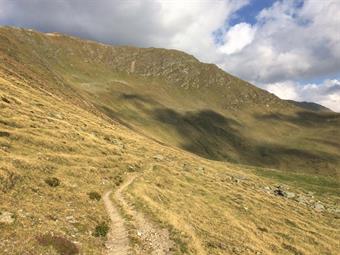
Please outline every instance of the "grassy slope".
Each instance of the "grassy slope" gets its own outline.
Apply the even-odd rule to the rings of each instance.
[[[12,212],[16,221],[11,225],[0,224],[0,254],[56,254],[54,248],[39,246],[36,237],[47,232],[62,236],[75,243],[83,254],[99,254],[104,252],[104,239],[96,238],[91,234],[98,223],[108,220],[102,203],[89,200],[87,193],[93,191],[102,192],[115,186],[119,178],[124,178],[130,164],[139,170],[140,176],[129,190],[129,198],[139,210],[146,212],[151,219],[172,229],[172,236],[177,242],[177,253],[206,254],[290,254],[336,254],[339,249],[339,217],[328,212],[318,213],[293,201],[263,193],[263,187],[273,185],[278,179],[285,184],[286,180],[259,170],[252,170],[242,166],[207,160],[181,150],[161,145],[101,116],[97,109],[85,101],[72,89],[54,76],[35,65],[21,65],[1,52],[1,59],[6,58],[6,66],[1,65],[0,76],[0,159],[0,212]],[[324,189],[321,195],[316,197],[328,205],[337,203],[339,189]],[[46,177],[58,177],[61,181],[60,187],[52,188],[45,183]],[[169,135],[169,129],[164,128],[159,135],[181,138],[176,133]],[[305,185],[301,189],[318,191],[318,187]],[[164,160],[155,160],[154,155],[164,155]],[[288,181],[294,189],[301,185]],[[118,110],[129,109],[127,102]],[[121,84],[113,87],[119,91]],[[118,106],[125,100],[120,99]],[[176,103],[161,101],[165,104]],[[333,181],[326,182],[334,186]],[[57,86],[64,86],[61,91]],[[14,60],[16,52],[12,52]],[[303,180],[299,183],[309,183]],[[41,71],[41,76],[36,75]]]
[[[55,249],[38,245],[36,237],[49,232],[61,236],[75,243],[82,253],[97,254],[104,252],[104,239],[94,237],[91,233],[98,223],[108,220],[102,203],[89,200],[87,193],[91,191],[103,192],[109,188],[114,187],[119,177],[124,177],[130,164],[138,169],[140,176],[129,190],[129,198],[136,208],[147,213],[152,220],[169,228],[178,246],[177,253],[202,254],[276,254],[335,254],[338,249],[339,231],[339,221],[333,213],[318,213],[293,201],[263,193],[263,187],[273,185],[275,180],[255,176],[249,169],[241,166],[206,160],[180,150],[162,146],[127,129],[116,123],[111,123],[69,102],[67,98],[46,92],[31,85],[29,81],[13,77],[0,72],[0,107],[1,111],[0,126],[1,133],[0,142],[0,198],[1,202],[0,212],[14,212],[15,222],[11,225],[0,225],[0,253],[7,254],[55,254]],[[316,198],[330,204],[336,202],[338,190],[328,190],[328,193]],[[44,181],[48,176],[61,179],[61,185],[55,188],[49,187]],[[164,155],[164,159],[153,159],[158,154]],[[242,181],[235,182],[236,177]]]
[[[141,49],[130,47],[113,47],[59,35],[47,35],[28,31],[2,28],[0,41],[4,60],[11,63],[5,68],[14,70],[18,68],[34,79],[43,80],[43,86],[47,86],[56,93],[66,94],[84,108],[90,108],[98,114],[98,110],[111,118],[119,121],[132,129],[162,142],[185,149],[207,158],[300,172],[339,177],[340,140],[335,138],[340,137],[340,123],[339,114],[309,112],[290,103],[283,101],[272,95],[225,73],[213,65],[202,64],[191,56],[180,52],[157,49]],[[84,100],[79,101],[79,94]],[[132,62],[135,67],[131,69]]]
[[[32,88],[26,83],[7,76],[1,73],[0,86],[0,107],[1,111],[0,128],[3,133],[0,138],[0,190],[1,212],[13,212],[16,219],[14,225],[0,225],[0,254],[54,254],[52,249],[48,252],[44,247],[37,245],[37,236],[52,232],[66,237],[71,240],[81,243],[81,249],[91,254],[101,254],[103,250],[102,240],[95,238],[91,234],[97,224],[107,219],[103,204],[89,200],[87,193],[93,191],[101,192],[115,184],[116,176],[120,176],[130,162],[138,162],[139,155],[137,146],[133,148],[137,152],[125,155],[121,138],[125,146],[130,149],[131,140],[124,138],[124,130],[116,131],[115,125],[109,124],[92,115],[77,108],[58,97]],[[50,187],[43,181],[49,177],[58,177],[61,181],[61,186],[54,188]]]

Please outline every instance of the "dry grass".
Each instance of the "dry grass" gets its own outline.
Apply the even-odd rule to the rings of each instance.
[[[0,84],[1,88],[0,96],[7,99],[11,103],[1,102],[0,130],[10,134],[0,137],[0,198],[1,202],[0,211],[13,213],[16,219],[13,225],[1,225],[0,238],[0,250],[6,254],[30,254],[44,253],[48,248],[38,245],[36,237],[45,234],[52,233],[66,237],[77,245],[81,251],[93,254],[102,254],[104,240],[96,238],[92,234],[98,224],[108,220],[103,204],[89,198],[88,193],[94,190],[101,193],[110,187],[115,187],[117,180],[121,179],[130,164],[135,164],[142,160],[144,147],[137,145],[138,137],[131,140],[129,132],[105,121],[56,97],[47,95],[43,92],[32,88],[17,80],[7,80],[5,75],[1,73]],[[53,187],[44,181],[52,177],[60,179],[60,185]]]
[[[0,197],[2,202],[0,210],[15,214],[15,222],[11,225],[2,225],[0,248],[5,254],[49,253],[54,246],[40,246],[37,237],[50,234],[63,237],[75,244],[80,253],[103,254],[105,238],[94,237],[93,233],[97,225],[108,220],[103,204],[88,197],[88,193],[94,190],[100,193],[120,183],[125,173],[137,168],[141,175],[129,190],[131,202],[135,204],[136,208],[145,212],[152,220],[169,228],[172,236],[178,246],[178,253],[203,254],[310,254],[336,254],[339,249],[339,221],[333,213],[317,213],[295,202],[264,193],[262,188],[267,185],[272,185],[271,181],[257,176],[239,166],[209,161],[179,150],[160,145],[148,139],[138,135],[117,124],[110,123],[61,99],[29,86],[25,83],[14,78],[1,74],[1,97],[9,100],[1,102],[1,113],[0,130],[7,134],[0,138],[1,148],[0,175],[2,179]],[[45,178],[54,177],[60,179],[60,186],[52,187],[45,183]],[[241,179],[240,183],[233,181],[236,177]]]
[[[278,175],[259,173],[243,166],[206,160],[184,151],[159,144],[108,119],[79,97],[73,99],[71,91],[68,96],[59,92],[45,76],[38,80],[31,77],[29,67],[22,76],[23,66],[17,66],[17,73],[13,74],[0,69],[0,212],[11,212],[15,221],[11,224],[0,224],[0,254],[61,254],[54,242],[65,244],[81,254],[104,254],[105,238],[93,236],[97,224],[109,221],[103,203],[89,198],[89,193],[95,191],[101,194],[110,188],[114,188],[122,182],[126,173],[135,169],[140,175],[128,190],[128,199],[137,209],[142,211],[153,221],[168,228],[177,246],[177,254],[339,254],[339,215],[327,211],[319,213],[292,200],[268,194],[262,190],[266,186],[274,186]],[[327,204],[339,204],[338,187],[332,187],[329,194],[322,193],[315,197]],[[318,184],[302,186],[282,177],[279,182],[292,184],[291,188],[306,192]],[[44,181],[49,178],[57,178],[60,185],[52,187]],[[38,241],[41,236],[61,238],[51,238],[42,243]]]
[[[291,200],[265,193],[262,188],[273,183],[233,167],[214,162],[209,162],[190,156],[185,157],[176,155],[166,163],[155,164],[153,170],[145,171],[140,179],[136,181],[130,190],[131,198],[139,209],[147,212],[163,224],[172,226],[180,235],[183,241],[188,244],[190,253],[195,254],[337,254],[339,250],[339,216],[327,213],[317,213],[303,205]],[[198,170],[204,164],[205,171]],[[235,182],[236,178],[240,178],[240,182]],[[185,168],[182,163],[186,162]]]

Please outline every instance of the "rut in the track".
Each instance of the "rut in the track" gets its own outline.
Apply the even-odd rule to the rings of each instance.
[[[141,243],[140,247],[134,247],[137,254],[167,255],[172,254],[171,250],[175,243],[170,238],[169,233],[167,229],[162,229],[156,226],[145,217],[143,213],[136,211],[124,198],[123,192],[135,179],[138,175],[130,175],[126,180],[114,193],[115,198],[122,208],[132,219],[130,223],[133,225],[137,232],[138,238],[140,239]],[[131,252],[129,244],[128,233],[124,225],[124,220],[117,209],[110,200],[111,191],[107,191],[104,196],[104,202],[108,213],[112,222],[107,242],[108,254],[115,254],[119,255],[126,254],[130,254]]]
[[[110,198],[112,191],[109,191],[104,194],[103,198],[106,209],[111,220],[110,231],[108,235],[108,239],[106,244],[107,250],[107,255],[126,255],[130,254],[129,251],[129,244],[128,233],[124,225],[124,220],[120,214],[117,209],[113,204]]]

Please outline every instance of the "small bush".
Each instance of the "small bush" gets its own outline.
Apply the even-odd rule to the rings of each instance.
[[[88,195],[91,200],[95,200],[99,201],[101,199],[101,195],[97,192],[91,192],[89,193],[88,194]]]
[[[61,255],[72,255],[79,254],[79,250],[77,246],[73,243],[64,237],[58,236],[54,236],[50,234],[47,234],[37,237],[37,240],[40,245],[45,246],[51,246]]]
[[[109,227],[106,222],[101,222],[103,223],[98,224],[95,229],[94,236],[99,237],[106,237],[107,233],[108,235]]]
[[[10,133],[6,131],[0,131],[0,137],[9,137],[10,135]]]
[[[56,187],[60,185],[60,180],[58,178],[54,177],[50,178],[45,179],[45,183],[46,183],[51,187]]]
[[[123,180],[122,176],[121,175],[117,175],[116,177],[115,175],[114,182],[116,186],[118,186],[122,184]]]

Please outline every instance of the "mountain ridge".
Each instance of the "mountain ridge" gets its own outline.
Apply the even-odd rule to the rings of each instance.
[[[83,48],[67,39],[53,40],[42,34],[0,28],[0,254],[107,254],[118,249],[141,255],[162,252],[165,244],[168,254],[242,254],[246,255],[297,254],[336,254],[339,249],[339,181],[337,177],[338,129],[338,114],[304,111],[272,97],[268,101],[273,107],[252,103],[261,99],[262,91],[253,99],[240,101],[235,100],[237,89],[247,85],[238,85],[239,80],[234,80],[229,94],[217,87],[213,89],[175,86],[167,84],[163,79],[118,73],[96,60],[86,63],[89,47],[96,54],[97,44]],[[112,206],[106,213],[105,204],[116,205],[120,228],[112,222]],[[261,168],[261,164],[274,167],[280,165],[281,169]],[[130,71],[131,63],[129,59],[123,67]],[[246,96],[253,91],[251,87],[243,92]],[[287,166],[299,168],[294,172]]]
[[[176,50],[171,50],[117,46],[110,46],[66,36],[54,36],[20,29],[2,28],[0,42],[1,57],[6,64],[3,69],[11,69],[11,73],[24,72],[23,77],[34,79],[34,83],[55,93],[66,97],[82,107],[102,116],[124,124],[136,131],[162,143],[182,148],[207,158],[292,171],[301,171],[320,174],[339,176],[339,151],[340,141],[334,141],[333,137],[338,133],[339,114],[308,111],[292,103],[280,99],[274,95],[226,73],[215,65],[202,63],[192,56]],[[309,140],[310,136],[316,136],[316,140]],[[328,123],[328,127],[319,123]]]

